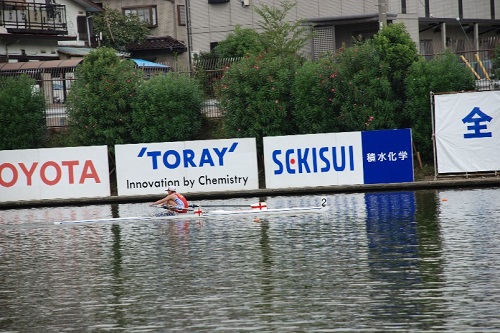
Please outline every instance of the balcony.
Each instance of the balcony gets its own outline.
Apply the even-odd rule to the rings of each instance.
[[[66,8],[64,5],[52,4],[28,3],[12,1],[0,1],[0,26],[6,29],[8,33],[23,34],[65,35],[68,34],[66,15]]]

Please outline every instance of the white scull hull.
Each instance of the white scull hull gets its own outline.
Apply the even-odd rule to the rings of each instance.
[[[97,219],[91,219],[71,221],[66,221],[54,222],[55,225],[88,224],[103,222],[137,221],[144,221],[155,220],[159,221],[168,220],[189,220],[214,217],[237,216],[263,216],[287,214],[300,214],[321,213],[328,210],[328,206],[323,207],[305,207],[285,208],[267,209],[259,210],[255,209],[251,210],[217,210],[205,212],[196,212],[193,214],[180,214],[172,216],[154,216],[132,217],[109,218]]]

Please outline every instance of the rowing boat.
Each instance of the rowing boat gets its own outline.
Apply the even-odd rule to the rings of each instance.
[[[71,221],[64,221],[54,222],[55,225],[64,225],[87,224],[106,222],[134,221],[169,220],[184,220],[217,217],[240,216],[263,216],[287,214],[292,215],[318,213],[322,213],[327,211],[329,207],[326,204],[326,200],[322,200],[322,206],[312,207],[273,208],[273,209],[265,207],[264,209],[238,210],[221,210],[203,211],[200,207],[191,214],[163,215],[152,216],[130,217],[91,219]],[[263,207],[260,203],[258,207]]]

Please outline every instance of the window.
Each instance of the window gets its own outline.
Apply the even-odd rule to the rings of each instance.
[[[177,5],[177,9],[178,25],[181,26],[185,26],[186,24],[187,19],[186,16],[185,5]]]
[[[147,23],[149,28],[150,27],[156,27],[158,26],[157,19],[157,7],[155,6],[142,6],[138,7],[131,7],[123,8],[123,14],[126,15],[136,15],[142,21]]]

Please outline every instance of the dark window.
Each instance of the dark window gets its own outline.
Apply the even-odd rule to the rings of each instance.
[[[231,0],[208,0],[208,4],[215,4],[226,3],[230,1]]]
[[[177,9],[178,25],[180,26],[184,26],[187,24],[187,20],[186,15],[185,5],[177,5]]]

